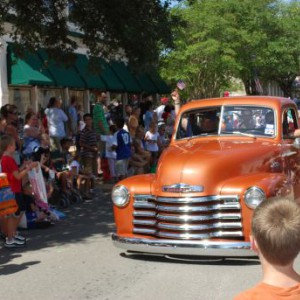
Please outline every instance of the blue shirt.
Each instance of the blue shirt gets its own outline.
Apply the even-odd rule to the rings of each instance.
[[[145,131],[148,131],[149,129],[150,124],[153,118],[153,112],[149,111],[146,111],[144,115],[143,114],[143,119],[145,127]]]
[[[117,145],[116,151],[117,157],[116,159],[118,160],[127,159],[131,157],[131,139],[130,135],[126,130],[122,129],[121,129],[115,133],[114,136],[114,141],[113,143],[116,147]]]
[[[71,105],[68,109],[68,113],[70,117],[71,127],[71,128],[73,132],[74,135],[77,131],[77,127],[78,117],[77,111],[75,107],[76,106]]]

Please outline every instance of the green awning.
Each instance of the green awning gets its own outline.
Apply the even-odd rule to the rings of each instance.
[[[153,70],[147,72],[151,79],[153,83],[154,83],[158,90],[159,94],[170,94],[171,90],[170,88],[164,81],[160,76],[157,71],[153,69]]]
[[[15,85],[55,85],[53,78],[47,69],[44,68],[42,61],[37,54],[33,54],[28,52],[24,54],[22,58],[15,55],[13,51],[13,47],[8,44],[7,59],[7,64],[8,84]]]
[[[104,59],[100,58],[99,59],[98,61],[99,65],[99,74],[103,81],[104,81],[108,91],[123,92],[127,91],[126,90],[125,88],[114,72],[109,65]]]
[[[143,91],[147,93],[153,94],[158,93],[158,89],[157,88],[151,80],[149,76],[147,74],[143,73],[144,74],[138,74],[137,73],[136,78],[139,84],[142,88]]]
[[[96,74],[89,70],[89,63],[88,59],[85,55],[81,54],[76,54],[76,59],[75,66],[78,72],[84,81],[85,81],[87,88],[92,89],[108,90],[105,84],[98,74]]]
[[[47,67],[50,73],[53,77],[57,86],[63,87],[80,88],[84,88],[86,87],[84,82],[77,71],[74,66],[67,67],[66,65],[56,63],[53,59],[49,59],[47,54],[45,50],[41,49],[38,52],[39,57],[45,62],[47,61]]]
[[[127,92],[132,93],[140,93],[142,90],[137,81],[123,62],[113,61],[109,63],[112,69],[123,84],[124,85]]]

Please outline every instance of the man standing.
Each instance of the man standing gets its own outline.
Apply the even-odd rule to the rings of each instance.
[[[109,133],[109,127],[107,121],[105,117],[104,107],[107,97],[106,92],[102,92],[100,96],[98,96],[97,101],[93,109],[93,123],[95,131],[96,131],[100,139],[100,135],[108,135]],[[97,161],[98,165],[98,174],[102,173],[101,170],[101,157],[105,148],[105,142],[100,142],[99,148],[100,156]]]
[[[168,103],[169,99],[167,97],[163,97],[159,100],[161,101],[161,105],[157,107],[155,111],[157,114],[158,121],[160,121],[162,119],[162,115],[164,112],[164,110],[166,106]]]
[[[70,137],[72,137],[76,135],[77,134],[77,130],[78,116],[76,105],[77,105],[77,100],[75,96],[72,96],[71,98],[70,105],[68,109],[69,121],[69,128],[70,132],[69,133]]]
[[[80,142],[81,151],[80,151],[82,163],[84,168],[85,175],[91,176],[92,175],[96,175],[97,170],[96,168],[96,164],[98,149],[99,136],[93,128],[92,123],[92,116],[89,114],[85,114],[84,117],[84,121],[86,125],[84,129],[81,131],[80,136]]]

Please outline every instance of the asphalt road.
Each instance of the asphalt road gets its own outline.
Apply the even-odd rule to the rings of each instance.
[[[176,299],[232,299],[234,295],[246,288],[253,286],[260,278],[261,274],[260,266],[257,259],[210,259],[184,260],[159,257],[126,255],[112,245],[110,236],[114,229],[112,207],[109,196],[109,190],[101,190],[93,200],[74,205],[70,209],[66,210],[67,218],[51,228],[27,231],[23,233],[28,237],[28,244],[25,249],[11,250],[5,249],[0,245],[0,295],[3,300],[32,300],[100,299],[141,299],[145,300]],[[300,272],[300,261],[297,259],[297,268]]]

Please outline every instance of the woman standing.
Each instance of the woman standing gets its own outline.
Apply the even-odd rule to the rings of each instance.
[[[139,120],[141,112],[141,109],[138,107],[134,107],[128,121],[128,129],[131,136],[133,138],[135,137],[136,131],[139,125]]]
[[[8,135],[13,137],[16,143],[16,150],[14,156],[17,165],[20,165],[21,161],[20,156],[20,151],[22,147],[22,142],[19,136],[18,127],[18,116],[17,107],[11,104],[7,104],[1,107],[1,118],[2,116],[0,130],[1,130],[0,135]]]
[[[51,97],[49,101],[48,105],[45,111],[45,114],[47,118],[47,121],[50,139],[50,150],[53,151],[57,150],[61,150],[61,147],[60,142],[66,135],[64,123],[68,121],[68,117],[67,116],[61,108],[60,109],[61,104],[60,100],[54,97]]]

